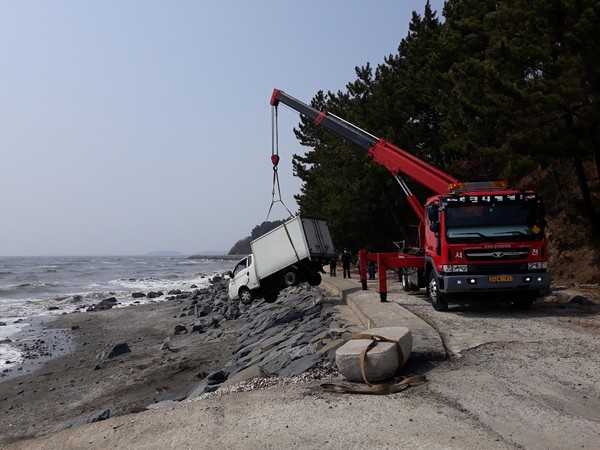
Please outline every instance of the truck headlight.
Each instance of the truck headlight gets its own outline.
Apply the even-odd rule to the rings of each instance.
[[[529,270],[542,269],[547,269],[547,262],[529,262],[528,264],[528,268]]]
[[[467,272],[468,268],[467,265],[443,265],[443,271],[446,272]]]

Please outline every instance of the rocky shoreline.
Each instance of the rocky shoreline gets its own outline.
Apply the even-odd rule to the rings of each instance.
[[[49,434],[83,424],[225,392],[251,389],[294,381],[294,377],[306,378],[335,377],[335,350],[361,328],[356,320],[344,320],[338,309],[344,307],[341,301],[330,297],[321,289],[303,285],[285,290],[276,303],[270,304],[259,300],[248,306],[229,301],[227,295],[228,279],[216,275],[207,288],[168,293],[164,300],[153,298],[149,304],[116,308],[113,301],[102,301],[83,312],[64,315],[44,325],[48,332],[66,341],[73,337],[76,350],[50,360],[38,370],[0,383],[0,409],[9,419],[0,424],[0,444]],[[140,297],[150,293],[136,293]]]

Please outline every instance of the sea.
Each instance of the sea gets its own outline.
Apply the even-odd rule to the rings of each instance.
[[[17,348],[10,344],[12,339],[33,323],[39,316],[58,315],[72,312],[79,308],[94,304],[108,297],[116,297],[119,307],[144,302],[144,298],[133,298],[131,294],[137,292],[161,291],[166,294],[173,289],[190,290],[192,284],[200,288],[209,284],[212,277],[232,269],[237,261],[224,257],[212,257],[134,256],[63,256],[57,257],[45,256],[41,257],[0,257],[0,371],[19,363],[22,358]]]

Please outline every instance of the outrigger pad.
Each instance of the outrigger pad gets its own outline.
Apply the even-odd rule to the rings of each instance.
[[[336,364],[340,372],[348,381],[361,382],[368,384],[392,378],[404,365],[408,359],[412,350],[412,336],[409,329],[405,327],[385,327],[381,328],[368,329],[354,336],[336,351]]]

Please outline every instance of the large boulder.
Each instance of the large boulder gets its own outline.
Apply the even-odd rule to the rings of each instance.
[[[340,372],[348,381],[357,382],[364,382],[361,366],[361,354],[366,351],[366,355],[364,363],[364,371],[368,382],[377,382],[391,378],[402,368],[408,359],[412,350],[412,336],[409,329],[405,327],[385,327],[365,330],[352,338],[336,350],[336,364]],[[373,346],[373,340],[377,341]]]

